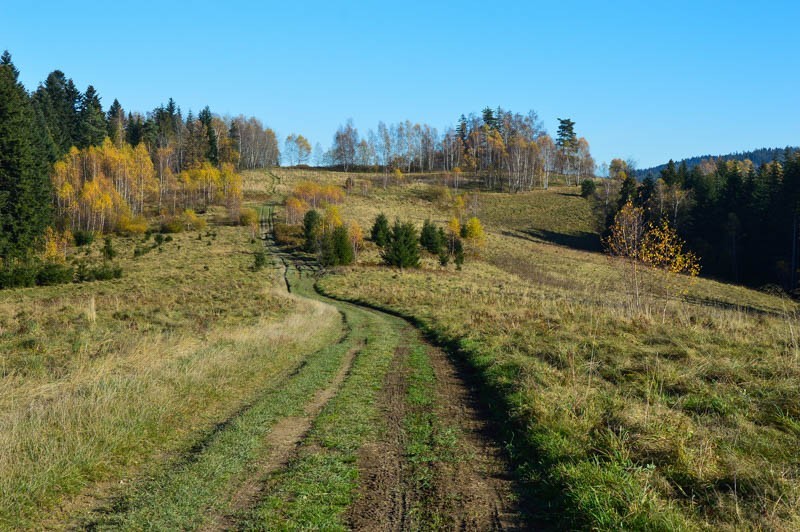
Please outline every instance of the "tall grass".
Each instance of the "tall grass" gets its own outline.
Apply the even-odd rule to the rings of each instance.
[[[0,528],[27,527],[48,520],[66,519],[78,505],[76,496],[107,480],[141,475],[186,448],[266,386],[274,385],[310,351],[326,343],[338,329],[339,317],[332,309],[284,296],[273,287],[278,280],[271,272],[251,273],[248,237],[242,229],[221,227],[212,235],[180,234],[158,251],[133,259],[133,250],[139,243],[130,238],[115,240],[126,274],[121,280],[0,292]]]

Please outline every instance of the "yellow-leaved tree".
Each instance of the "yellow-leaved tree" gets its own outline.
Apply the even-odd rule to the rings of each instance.
[[[358,253],[363,246],[364,240],[364,234],[362,229],[357,222],[354,221],[349,223],[348,228],[348,234],[352,247],[353,247],[354,257],[357,261]]]
[[[640,250],[645,230],[643,209],[635,206],[629,200],[616,214],[608,236],[604,241],[608,254],[624,258],[628,264],[627,273],[627,284],[632,296],[633,305],[638,309],[641,303],[640,292],[640,281],[639,266]]]

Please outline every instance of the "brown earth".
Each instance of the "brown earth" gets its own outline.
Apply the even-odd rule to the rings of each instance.
[[[428,345],[428,353],[436,378],[436,415],[441,424],[453,430],[458,437],[454,459],[433,462],[431,483],[423,490],[414,487],[411,477],[412,467],[405,459],[405,443],[404,420],[409,408],[406,401],[409,347],[401,347],[397,349],[382,392],[381,407],[385,416],[387,432],[379,442],[364,446],[359,453],[358,464],[361,481],[357,499],[348,515],[348,523],[354,530],[387,531],[436,528],[480,531],[524,528],[516,504],[513,481],[509,475],[510,469],[500,448],[495,444],[488,414],[476,401],[476,393],[467,386],[455,366],[443,351]],[[404,333],[423,342],[417,331],[409,327]],[[436,522],[423,522],[426,515],[436,515]]]

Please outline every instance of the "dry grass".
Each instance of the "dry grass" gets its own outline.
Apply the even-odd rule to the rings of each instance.
[[[63,519],[80,500],[74,497],[102,481],[140,475],[191,444],[247,402],[256,392],[279,382],[307,353],[330,342],[339,334],[339,316],[330,307],[288,297],[274,288],[277,278],[271,271],[251,272],[252,250],[260,244],[250,244],[246,228],[213,227],[209,232],[173,235],[174,240],[134,260],[133,249],[142,242],[119,238],[113,240],[126,275],[120,280],[0,292],[0,527],[24,527],[58,514]],[[96,255],[102,243],[95,243],[92,255]]]
[[[490,236],[481,256],[468,261],[463,272],[440,267],[433,258],[425,258],[422,270],[399,273],[379,266],[374,248],[360,255],[359,265],[324,279],[324,289],[341,297],[367,301],[415,316],[446,340],[457,341],[470,361],[505,402],[509,424],[524,428],[525,444],[515,443],[532,478],[541,478],[566,494],[565,510],[572,518],[600,528],[751,528],[792,529],[800,526],[800,410],[797,304],[778,297],[706,279],[691,280],[646,271],[641,280],[645,297],[640,307],[633,304],[625,263],[585,250],[592,237],[592,221],[586,201],[562,189],[514,195],[480,194],[478,213],[485,221]],[[369,196],[349,194],[342,208],[343,217],[368,228],[378,212],[419,222],[429,217],[440,224],[452,214],[438,191],[423,182],[397,187],[371,189]],[[285,194],[296,180],[307,179],[344,184],[343,174],[321,172],[298,174],[284,170],[279,191]]]

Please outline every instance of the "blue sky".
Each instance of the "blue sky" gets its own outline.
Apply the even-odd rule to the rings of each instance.
[[[389,2],[194,2],[182,4],[144,1],[129,3],[22,2],[9,0],[0,7],[0,49],[9,49],[27,87],[32,90],[52,70],[61,69],[83,89],[91,82],[101,94],[105,108],[117,97],[126,109],[147,111],[173,96],[185,112],[209,105],[214,113],[255,115],[283,136],[296,131],[327,147],[337,126],[351,118],[362,133],[382,120],[426,122],[441,129],[454,124],[461,113],[478,112],[487,105],[519,111],[536,110],[550,132],[555,132],[558,117],[572,117],[579,135],[586,136],[599,163],[617,156],[634,158],[643,167],[691,155],[800,144],[800,1],[556,2]]]

